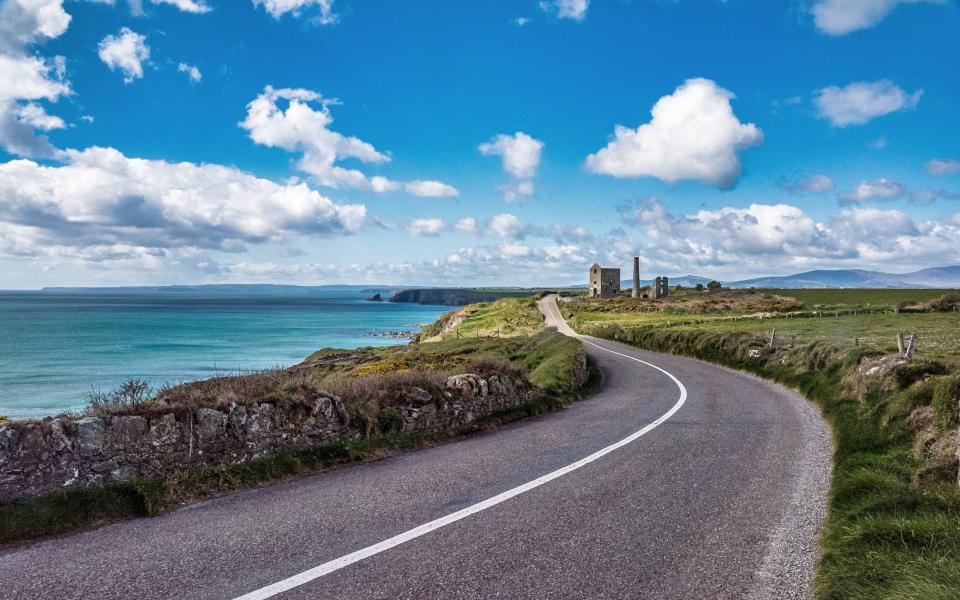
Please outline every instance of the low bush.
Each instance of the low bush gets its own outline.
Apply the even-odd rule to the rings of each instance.
[[[949,293],[931,300],[927,303],[928,309],[939,312],[951,312],[960,309],[960,293]]]
[[[113,390],[106,392],[99,390],[92,390],[88,396],[88,412],[102,416],[137,408],[154,399],[155,391],[146,380],[130,378]]]
[[[931,404],[936,414],[936,423],[940,429],[951,429],[960,425],[960,375],[954,375],[942,378],[938,381],[932,394]]]
[[[399,408],[392,406],[388,406],[381,409],[378,416],[378,422],[380,433],[394,433],[399,432],[402,424],[402,416]]]
[[[916,382],[931,376],[943,375],[949,372],[947,366],[940,362],[932,361],[916,360],[900,365],[891,370],[890,376],[898,389],[902,390],[908,388]]]

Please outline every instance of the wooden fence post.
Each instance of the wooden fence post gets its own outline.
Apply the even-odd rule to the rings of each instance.
[[[905,358],[911,359],[916,349],[918,339],[915,333],[911,335],[911,336],[907,344],[906,353]]]

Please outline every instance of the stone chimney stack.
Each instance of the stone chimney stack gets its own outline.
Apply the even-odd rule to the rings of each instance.
[[[633,257],[633,272],[632,291],[631,296],[634,298],[640,298],[640,276],[639,257]]]

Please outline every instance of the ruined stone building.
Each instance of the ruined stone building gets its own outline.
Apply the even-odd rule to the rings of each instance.
[[[654,299],[662,298],[668,296],[668,278],[665,276],[659,276],[654,279],[651,285],[650,292],[650,297]]]
[[[620,268],[603,268],[598,263],[594,263],[590,269],[589,284],[589,293],[590,297],[598,297],[607,298],[617,296],[620,292]]]
[[[602,268],[597,262],[590,267],[589,284],[589,297],[611,298],[620,294],[620,268]],[[667,297],[669,290],[668,278],[664,276],[658,276],[651,282],[649,294],[642,294],[643,298],[657,299]],[[633,276],[631,290],[631,297],[640,298],[640,272],[639,257],[633,257]]]

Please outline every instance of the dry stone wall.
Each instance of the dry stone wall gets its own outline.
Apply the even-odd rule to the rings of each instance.
[[[350,422],[345,405],[337,396],[321,393],[311,400],[288,406],[264,403],[246,405],[233,403],[225,409],[201,408],[155,415],[128,415],[49,418],[38,422],[10,422],[0,426],[0,502],[48,494],[70,486],[84,486],[145,477],[163,477],[208,466],[268,457],[282,450],[306,448],[360,437],[361,431]],[[402,432],[432,433],[453,431],[485,415],[534,401],[542,392],[524,380],[496,373],[485,378],[472,374],[449,376],[444,391],[433,394],[417,387],[404,392],[400,409]]]

